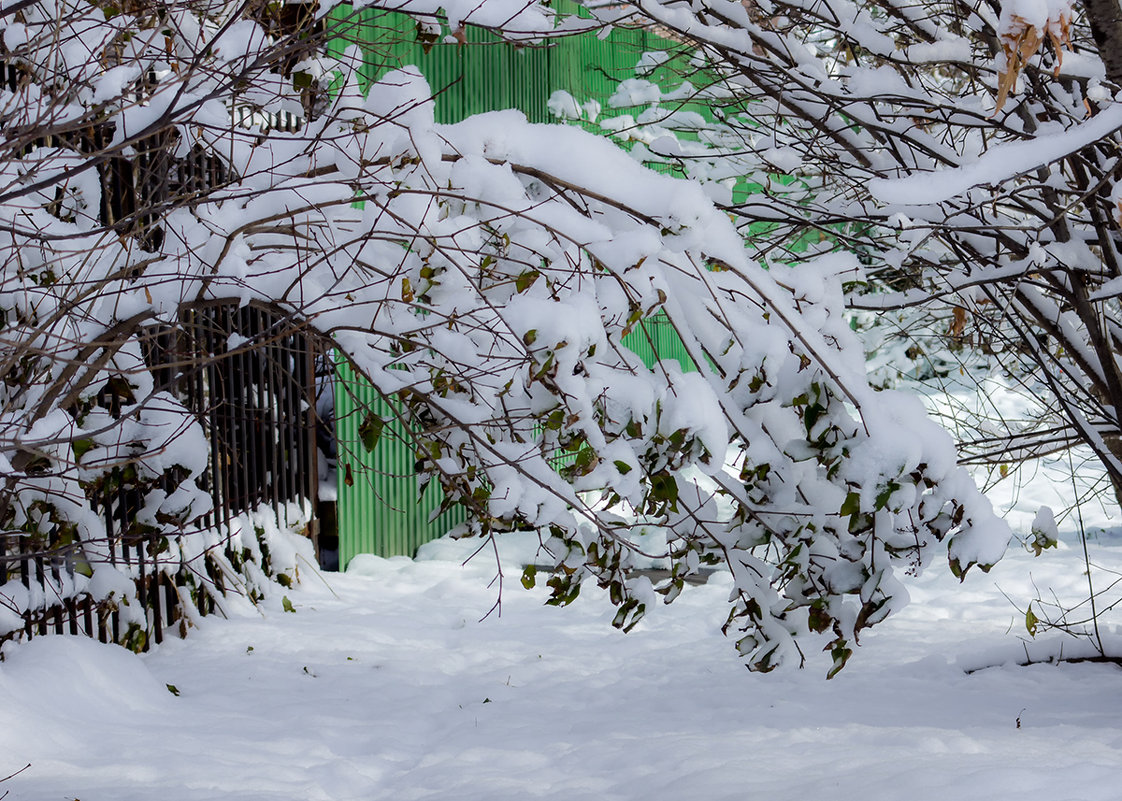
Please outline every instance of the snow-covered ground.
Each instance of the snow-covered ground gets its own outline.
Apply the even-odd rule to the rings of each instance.
[[[7,649],[0,670],[0,777],[27,768],[0,786],[10,801],[285,801],[580,799],[797,799],[841,801],[1117,800],[1122,794],[1122,731],[1117,712],[1122,668],[1094,663],[1018,666],[1027,657],[1087,653],[1086,645],[1048,633],[1028,641],[1024,609],[1036,597],[1075,607],[1086,594],[1087,579],[1075,516],[1061,517],[1062,545],[1038,558],[1015,546],[990,575],[974,574],[961,586],[938,564],[910,585],[912,604],[868,635],[844,672],[827,683],[825,658],[803,671],[759,676],[743,669],[719,629],[730,584],[722,574],[651,614],[629,635],[609,628],[612,610],[592,587],[569,609],[546,608],[542,590],[522,590],[514,565],[507,572],[500,611],[486,616],[497,598],[493,564],[484,556],[462,567],[467,544],[440,542],[425,549],[426,561],[364,559],[348,574],[305,575],[302,587],[287,592],[294,611],[286,614],[280,591],[260,610],[207,620],[185,641],[172,640],[145,657],[78,638],[47,637]],[[1102,478],[1091,464],[1078,468],[1075,485],[1065,458],[1036,464],[991,492],[1022,536],[1041,502],[1061,508]],[[1108,510],[1087,504],[1083,522],[1092,528],[1092,578],[1101,589],[1122,574],[1122,544]],[[1105,614],[1102,635],[1121,654],[1120,615]],[[526,543],[513,543],[511,559],[527,556]]]
[[[990,576],[976,575],[960,587],[942,570],[930,571],[913,585],[911,606],[868,636],[846,670],[827,683],[824,663],[800,672],[761,676],[742,669],[718,629],[729,584],[721,575],[690,591],[625,635],[609,628],[610,609],[594,592],[567,610],[542,606],[543,593],[526,591],[508,577],[501,613],[480,621],[495,600],[490,564],[367,558],[357,573],[306,578],[286,614],[275,597],[261,613],[207,621],[185,641],[172,641],[145,657],[78,638],[46,637],[12,649],[0,669],[0,775],[31,766],[1,786],[13,801],[117,801],[425,799],[731,799],[994,800],[1032,798],[1117,800],[1122,784],[1122,738],[1116,705],[1122,670],[1102,664],[1016,666],[1025,622],[1002,593],[1019,602],[1032,597],[1032,581],[1075,599],[1084,584],[1079,548],[1067,547],[1039,559],[1015,550]],[[1098,562],[1122,570],[1122,545],[1097,546]]]

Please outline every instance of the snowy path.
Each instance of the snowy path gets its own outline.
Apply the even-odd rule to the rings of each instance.
[[[186,641],[173,641],[147,657],[73,638],[44,638],[15,650],[0,668],[0,775],[32,765],[5,785],[11,801],[118,801],[426,799],[739,799],[924,800],[1078,799],[1116,801],[1122,794],[1122,735],[1117,710],[1122,671],[1107,665],[999,667],[966,675],[964,668],[1017,653],[1019,623],[1007,634],[1015,613],[994,586],[994,577],[1013,597],[1029,591],[1029,576],[1077,591],[1080,565],[1074,548],[1040,561],[1015,553],[989,577],[975,576],[962,588],[933,570],[913,587],[913,605],[870,637],[838,679],[826,683],[823,663],[800,673],[759,677],[740,667],[717,629],[728,584],[720,575],[624,636],[608,627],[608,607],[594,594],[566,610],[552,609],[508,579],[502,615],[478,622],[494,599],[487,565],[461,567],[454,562],[373,561],[364,575],[330,576],[337,598],[313,577],[291,595],[296,613],[282,613],[279,598],[261,615],[208,621]],[[1104,561],[1122,565],[1122,547],[1101,550]]]

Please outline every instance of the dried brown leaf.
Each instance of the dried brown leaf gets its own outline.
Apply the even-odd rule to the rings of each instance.
[[[1064,46],[1070,47],[1070,17],[1066,12],[1047,21],[1043,30],[1019,16],[1012,15],[1008,25],[1000,34],[1004,64],[1003,69],[999,72],[994,117],[1000,112],[1013,88],[1021,71],[1030,58],[1037,53],[1046,37],[1052,43],[1057,59],[1054,74],[1058,76],[1062,61],[1062,50]]]

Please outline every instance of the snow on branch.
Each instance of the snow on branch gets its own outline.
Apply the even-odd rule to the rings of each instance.
[[[26,5],[3,36],[11,81],[0,91],[5,146],[0,164],[0,248],[5,253],[0,311],[4,343],[0,454],[6,459],[5,524],[32,535],[52,519],[91,545],[103,536],[87,493],[108,448],[141,465],[175,411],[137,335],[143,325],[174,325],[193,304],[268,305],[335,348],[383,394],[401,403],[423,472],[470,512],[464,535],[537,528],[558,569],[549,582],[554,603],[569,603],[587,578],[605,588],[619,607],[616,625],[633,627],[660,595],[669,602],[703,563],[727,565],[736,581],[727,626],[746,662],[757,671],[805,661],[809,642],[829,652],[832,672],[842,668],[863,630],[881,621],[905,600],[900,575],[922,571],[940,551],[958,575],[1000,559],[1009,533],[957,463],[952,443],[908,396],[870,391],[863,374],[863,354],[844,314],[839,264],[826,257],[798,270],[764,269],[748,255],[741,232],[700,186],[646,170],[605,140],[572,128],[528,124],[518,112],[501,112],[436,126],[430,87],[414,68],[368,79],[358,46],[330,56],[331,18],[309,13],[294,28],[256,5],[174,3],[107,12],[95,5]],[[199,469],[208,459],[200,421],[180,411],[183,435],[160,446],[161,514],[151,516],[160,535],[180,539],[196,519]],[[449,21],[479,21],[514,33],[549,30],[553,12],[535,3],[442,4]],[[834,79],[810,70],[790,97],[802,120],[858,144],[870,134],[833,121],[831,102],[811,95],[809,85]],[[655,586],[638,574],[633,528],[658,527],[666,531],[671,576]],[[690,358],[646,365],[623,342],[628,336],[647,336],[655,318],[672,327]],[[780,34],[757,28],[759,45],[775,49]],[[220,342],[237,349],[239,331],[221,331]],[[683,20],[684,8],[668,3],[666,19]],[[437,9],[417,2],[406,9],[424,15]]]

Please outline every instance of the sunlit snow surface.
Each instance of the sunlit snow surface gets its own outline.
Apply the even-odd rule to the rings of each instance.
[[[1073,517],[1061,519],[1062,547],[1036,559],[1017,546],[990,575],[973,574],[960,586],[940,564],[910,583],[912,604],[866,637],[847,668],[832,682],[823,680],[829,661],[812,653],[807,670],[764,676],[746,672],[719,631],[730,582],[721,574],[654,612],[630,635],[610,629],[611,609],[593,586],[569,610],[544,607],[545,592],[522,590],[516,565],[507,569],[500,610],[481,621],[498,597],[487,553],[463,568],[464,543],[428,548],[428,561],[364,559],[353,574],[304,575],[303,587],[287,592],[296,612],[282,612],[280,592],[257,614],[204,621],[202,628],[143,657],[75,637],[46,637],[9,650],[0,670],[0,776],[31,766],[0,786],[10,801],[110,801],[454,799],[460,801],[516,799],[780,799],[888,801],[1117,800],[1122,792],[1122,732],[1117,711],[1122,669],[1103,664],[1016,666],[1018,659],[1085,653],[1075,641],[1047,633],[1026,644],[1024,608],[1036,594],[1075,605],[1085,593],[1086,578]],[[1071,480],[1049,463],[1018,489],[1014,526],[1024,532],[1039,496],[1058,506],[1072,497]],[[1122,542],[1106,531],[1091,543],[1092,560],[1102,568],[1122,571]],[[1122,617],[1106,615],[1102,633],[1122,653],[1115,629]],[[999,505],[1016,494],[1000,487],[993,496]],[[1112,574],[1097,568],[1092,575],[1101,588]],[[515,561],[529,553],[523,542],[510,549]],[[1095,471],[1084,467],[1080,481],[1094,482]],[[1104,511],[1092,522],[1112,524]]]

